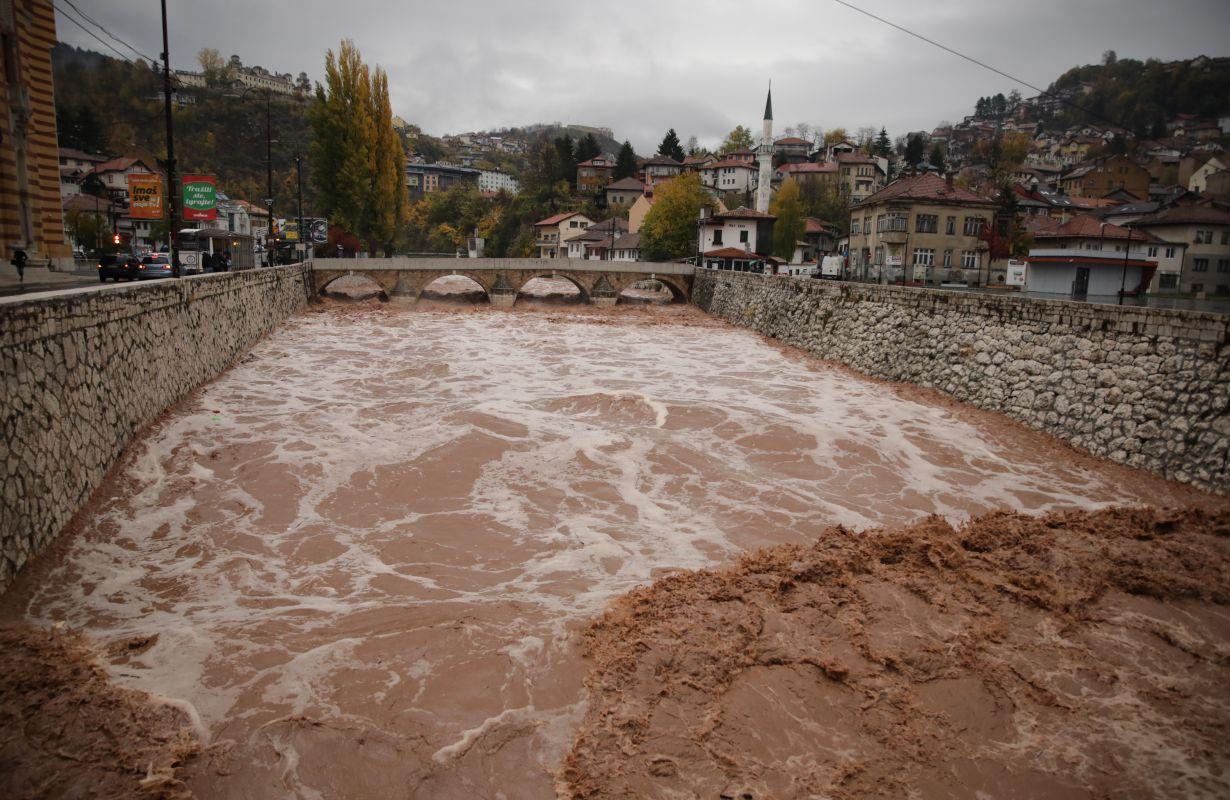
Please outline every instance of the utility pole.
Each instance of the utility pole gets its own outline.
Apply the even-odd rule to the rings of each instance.
[[[266,128],[267,150],[267,195],[265,200],[268,216],[268,223],[266,247],[266,256],[267,266],[273,266],[276,249],[276,241],[274,237],[274,227],[273,206],[274,198],[272,186],[271,127],[271,90],[266,89]],[[272,243],[273,249],[269,250]]]
[[[176,162],[174,151],[171,74],[169,64],[169,48],[166,0],[161,1],[163,50],[162,55],[164,70],[164,102],[167,158],[166,162],[167,178],[169,237],[169,259],[171,263],[173,277],[182,276],[179,259],[179,234],[178,229],[179,207],[179,198],[176,186]]]
[[[1127,228],[1128,235],[1125,247],[1124,257],[1122,270],[1121,289],[1118,298],[1118,305],[1123,305],[1123,300],[1126,288],[1126,274],[1133,230],[1129,224]]]
[[[302,248],[302,257],[306,260],[307,254],[307,244],[305,236],[303,213],[302,198],[301,167],[302,155],[297,149],[294,154],[294,159],[296,167],[297,199],[298,237],[298,241]]]

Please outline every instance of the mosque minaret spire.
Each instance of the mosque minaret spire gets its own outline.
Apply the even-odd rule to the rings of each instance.
[[[773,124],[771,86],[770,82],[765,108],[761,141],[757,151],[757,155],[759,162],[759,170],[756,200],[756,210],[767,214],[770,200],[773,147]]]

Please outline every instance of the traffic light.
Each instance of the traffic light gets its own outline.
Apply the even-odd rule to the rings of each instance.
[[[121,243],[121,237],[119,233],[115,233],[112,238],[113,244],[118,245]]]

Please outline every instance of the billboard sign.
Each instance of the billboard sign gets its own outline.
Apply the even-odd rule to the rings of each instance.
[[[284,241],[293,243],[297,243],[299,240],[298,219],[292,219],[278,218],[275,223],[275,235]]]
[[[305,218],[304,223],[306,234],[307,243],[314,245],[327,243],[328,239],[328,224],[326,219],[322,218]]]
[[[207,175],[184,175],[182,182],[183,192],[183,220],[188,221],[215,220],[217,215],[216,182],[215,176]]]
[[[146,173],[128,173],[127,178],[127,184],[129,200],[129,216],[134,219],[161,219],[164,215],[161,176],[156,174]]]

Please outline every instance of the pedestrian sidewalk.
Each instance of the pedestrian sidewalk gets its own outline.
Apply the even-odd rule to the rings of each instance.
[[[24,281],[19,281],[16,268],[9,264],[2,264],[0,268],[0,294],[7,295],[44,291],[48,291],[98,283],[97,276],[77,273],[52,271],[42,266],[37,267],[29,266],[25,269]]]

